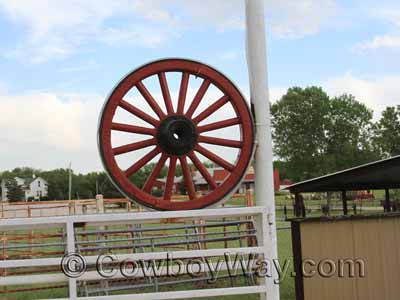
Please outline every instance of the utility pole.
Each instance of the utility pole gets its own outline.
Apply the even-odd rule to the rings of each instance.
[[[255,115],[255,120],[257,136],[256,138],[257,144],[255,159],[256,164],[255,191],[256,205],[265,207],[266,211],[267,223],[263,228],[263,232],[265,244],[263,246],[265,259],[270,262],[278,258],[275,210],[273,167],[272,136],[271,132],[267,70],[266,51],[265,21],[264,10],[264,0],[246,0],[246,48],[247,60],[250,84],[250,89],[252,108]],[[265,278],[266,292],[262,293],[260,299],[279,300],[279,285],[274,283],[274,279],[278,278],[276,270],[271,263],[272,278]]]
[[[69,168],[69,198],[67,199],[71,200],[72,194],[72,164],[70,161]]]

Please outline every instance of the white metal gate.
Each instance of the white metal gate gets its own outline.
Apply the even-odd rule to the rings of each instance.
[[[153,222],[162,224],[164,219],[177,218],[190,221],[215,219],[216,218],[241,218],[246,219],[250,217],[254,220],[255,230],[257,237],[257,246],[253,247],[224,248],[214,249],[173,251],[173,258],[182,259],[200,257],[204,258],[208,257],[223,256],[227,253],[232,254],[258,254],[266,255],[265,246],[267,233],[265,231],[267,224],[265,209],[261,207],[252,207],[250,208],[232,208],[166,212],[149,212],[116,214],[90,215],[21,219],[6,219],[0,220],[0,231],[4,232],[28,229],[64,228],[66,235],[66,242],[65,246],[66,252],[70,254],[75,253],[76,249],[75,240],[76,242],[75,229],[83,224],[94,226],[106,226],[122,224],[144,224]],[[61,272],[50,274],[9,276],[0,277],[0,286],[27,285],[45,283],[68,282],[69,299],[178,299],[198,297],[211,297],[221,295],[256,294],[266,295],[266,278],[261,278],[259,285],[222,288],[188,290],[180,291],[142,293],[118,295],[78,297],[77,290],[77,282],[92,279],[100,276],[94,271],[90,271],[77,278],[69,278]],[[60,266],[63,257],[56,257],[52,258],[44,258],[5,260],[0,261],[0,268],[15,268]],[[144,253],[135,253],[119,254],[118,259],[145,260],[157,260],[164,259],[170,252],[148,252]],[[96,264],[97,256],[83,256],[87,264],[92,265]]]

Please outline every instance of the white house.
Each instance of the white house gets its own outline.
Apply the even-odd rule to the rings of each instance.
[[[24,195],[25,201],[30,200],[28,199],[39,200],[44,197],[48,196],[48,184],[46,180],[40,177],[34,176],[30,178],[23,178],[15,177],[15,179],[24,192],[25,196]],[[7,192],[6,181],[3,179],[1,182],[1,191],[2,189],[1,200],[4,201],[8,201]]]

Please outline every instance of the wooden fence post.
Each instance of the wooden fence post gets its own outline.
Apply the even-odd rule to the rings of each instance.
[[[251,207],[254,206],[254,202],[253,191],[252,189],[247,189],[245,194],[246,204],[247,207]],[[255,243],[254,238],[248,236],[247,241],[248,246],[255,246]],[[246,224],[247,234],[253,229],[252,224],[248,223]],[[248,216],[249,217],[246,217],[247,220],[251,220],[253,218]]]
[[[6,249],[7,239],[6,232],[3,232],[2,240],[3,248],[2,254],[3,258],[2,258],[4,261],[7,260],[7,256]],[[5,267],[2,272],[0,274],[5,277],[7,276],[7,270]],[[5,292],[7,292],[7,286],[5,286],[3,290]]]
[[[74,213],[74,209],[75,211],[74,206],[74,202],[70,201],[69,201],[68,205],[69,211],[69,215],[73,215]]]
[[[103,195],[99,194],[100,195],[96,195],[96,212],[99,213],[104,213],[104,202]]]
[[[246,204],[247,207],[252,207],[254,206],[254,202],[253,191],[252,189],[247,189],[245,194]]]
[[[343,214],[346,215],[348,214],[347,201],[346,191],[342,191],[341,198],[342,198],[342,202]]]

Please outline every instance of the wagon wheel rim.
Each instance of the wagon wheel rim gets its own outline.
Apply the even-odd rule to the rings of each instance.
[[[110,94],[103,108],[99,125],[98,138],[100,155],[105,169],[114,185],[128,198],[150,208],[160,210],[173,210],[196,209],[214,205],[233,193],[244,177],[251,161],[254,149],[254,128],[252,116],[244,97],[232,82],[220,72],[211,67],[195,61],[183,59],[169,59],[152,62],[136,69],[121,80]],[[177,202],[172,199],[175,174],[178,162],[181,166],[183,181],[189,200]],[[125,132],[149,136],[145,140],[113,147],[111,137],[113,131]],[[122,169],[117,162],[116,156],[150,147],[154,148],[126,169]],[[157,117],[152,116],[124,99],[127,93],[135,86]],[[161,156],[142,187],[137,186],[128,179],[157,156]],[[117,107],[146,122],[150,127],[138,126],[134,124],[118,123],[113,121]],[[170,72],[181,72],[178,100],[175,109],[173,104],[166,74]],[[227,128],[233,126],[240,126],[240,139],[236,140],[204,135],[211,131]],[[199,154],[226,170],[228,175],[218,183],[199,158]],[[196,168],[210,188],[209,192],[202,196],[196,193],[189,164]],[[214,121],[205,125],[201,123],[228,103],[232,105],[236,117]],[[236,161],[232,163],[208,149],[206,145],[215,145],[238,150]],[[163,99],[162,104],[157,102],[142,80],[152,76],[157,76]],[[207,91],[212,84],[224,94],[201,112],[199,107]],[[169,162],[163,194],[159,197],[152,195],[151,191],[167,161]],[[200,77],[203,81],[192,99],[187,94],[191,76]]]

